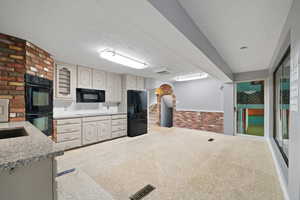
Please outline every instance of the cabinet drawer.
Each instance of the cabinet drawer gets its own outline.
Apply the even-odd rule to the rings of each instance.
[[[58,134],[67,133],[77,132],[81,132],[81,125],[79,124],[72,124],[74,125],[69,125],[57,126],[57,132]]]
[[[95,117],[86,117],[82,119],[83,122],[87,122],[98,121],[110,120],[111,118],[111,116],[97,116]]]
[[[128,135],[126,134],[128,133],[124,130],[119,131],[113,132],[112,133],[112,138],[120,137]]]
[[[127,117],[127,115],[112,115],[112,119],[126,119]]]
[[[57,125],[64,125],[77,124],[81,124],[81,119],[79,118],[75,118],[77,119],[69,119],[57,120]]]
[[[118,125],[126,125],[124,124],[128,121],[127,120],[121,119],[114,119],[116,120],[112,120],[112,124],[113,126]]]
[[[125,125],[119,125],[117,126],[112,126],[112,132],[114,132],[124,130],[126,129]]]
[[[59,134],[57,136],[57,142],[61,142],[75,140],[81,140],[81,132],[71,132],[73,133],[69,133]]]
[[[69,149],[81,146],[81,140],[79,139],[77,140],[67,141],[58,143],[56,144],[57,146],[66,150]]]

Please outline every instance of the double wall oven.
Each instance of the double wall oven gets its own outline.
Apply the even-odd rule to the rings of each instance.
[[[29,121],[49,137],[52,133],[53,110],[53,82],[50,80],[42,78],[28,74],[25,74],[25,86],[26,86],[25,90],[26,96],[25,94],[26,112],[26,120]]]

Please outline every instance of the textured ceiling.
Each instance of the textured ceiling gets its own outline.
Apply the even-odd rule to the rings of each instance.
[[[270,65],[271,59],[293,0],[228,0],[224,1],[216,0],[178,0],[199,28],[206,36],[215,47],[231,68],[233,72],[242,72],[266,69]],[[244,50],[239,49],[243,46],[248,46],[248,49]]]
[[[53,0],[49,1],[31,0],[22,1],[14,0],[1,2],[0,13],[0,22],[1,32],[26,39],[47,50],[54,56],[54,58],[60,61],[103,69],[114,72],[135,74],[149,77],[162,78],[169,78],[179,74],[183,74],[201,71],[201,66],[195,66],[194,63],[201,65],[201,58],[192,57],[190,49],[196,50],[189,41],[185,38],[163,17],[146,1],[133,0],[129,1],[107,0],[74,1],[68,0]],[[149,63],[150,68],[143,70],[137,70],[122,66],[99,58],[97,51],[106,48],[112,48],[126,55],[129,55],[142,61]],[[152,68],[166,66],[172,73],[171,75],[162,77],[154,73]],[[199,56],[202,52],[197,52]]]

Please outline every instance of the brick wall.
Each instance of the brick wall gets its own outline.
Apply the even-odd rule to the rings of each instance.
[[[220,133],[223,133],[223,113],[221,112],[206,112],[186,111],[176,111],[174,112],[173,121],[174,119],[173,124],[175,127],[188,128],[200,130],[209,131]]]
[[[42,49],[27,41],[26,44],[26,73],[33,75],[34,75],[51,80],[53,80],[54,62],[54,61],[50,54]]]
[[[10,121],[20,121],[25,120],[25,109],[24,86],[25,62],[25,40],[19,39],[8,35],[0,34],[0,99],[9,99],[9,113],[10,113],[9,117]]]
[[[24,77],[25,73],[29,73],[43,77],[53,80],[53,60],[50,55],[50,54],[30,43],[24,40],[11,36],[0,33],[0,99],[9,99],[9,121],[25,121],[25,88]]]

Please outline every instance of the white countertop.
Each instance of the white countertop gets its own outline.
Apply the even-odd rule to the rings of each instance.
[[[98,116],[106,116],[111,115],[128,114],[124,112],[102,112],[96,111],[90,110],[92,111],[66,111],[54,112],[53,117],[54,119],[58,119],[75,118],[87,117]]]

